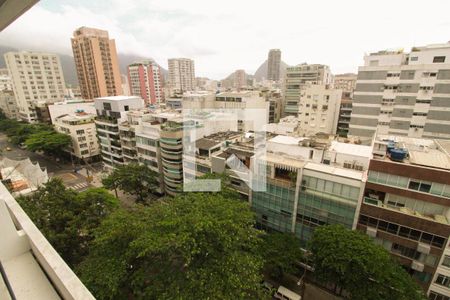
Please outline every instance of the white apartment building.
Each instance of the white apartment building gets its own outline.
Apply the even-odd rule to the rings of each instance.
[[[4,55],[6,64],[13,83],[13,89],[19,110],[19,117],[23,120],[31,123],[41,121],[48,121],[47,105],[64,99],[64,93],[65,83],[59,57],[55,54],[36,52],[9,52]]]
[[[379,134],[402,135],[412,137],[450,138],[450,43],[411,48],[411,52],[407,53],[402,50],[392,51],[388,50],[372,53],[364,57],[364,66],[359,67],[356,87],[354,95],[349,134],[355,136],[372,137],[376,131]]]
[[[19,119],[19,113],[17,105],[14,94],[12,90],[2,90],[4,91],[0,91],[0,108],[7,118],[12,119]]]
[[[70,147],[70,153],[74,156],[81,160],[87,159],[90,160],[100,154],[100,150],[96,134],[95,117],[97,116],[94,114],[87,113],[81,110],[79,110],[70,114],[63,115],[56,117],[53,123],[56,131],[69,135],[72,140],[72,147]]]
[[[171,91],[170,96],[179,95],[183,94],[183,92],[195,90],[195,84],[196,86],[195,77],[195,68],[193,59],[183,58],[173,58],[168,60],[168,76],[169,86]]]
[[[336,134],[339,112],[340,103],[342,95],[342,90],[330,88],[328,85],[322,85],[308,84],[302,89],[300,97],[298,118],[299,120],[299,134],[303,136],[309,136],[317,133]]]
[[[284,82],[284,101],[283,116],[292,115],[296,116],[299,111],[299,105],[301,90],[306,83],[329,85],[333,84],[333,76],[328,66],[319,64],[308,64],[304,63],[296,66],[288,67],[286,72],[286,76]]]
[[[115,165],[124,165],[124,157],[122,151],[122,147],[119,130],[119,124],[127,120],[127,112],[133,110],[138,110],[144,108],[144,101],[142,98],[135,96],[111,96],[109,97],[96,98],[94,102],[97,113],[97,117],[95,121],[96,125],[97,134],[99,141],[102,159],[105,167],[111,170]]]
[[[11,77],[10,79],[9,73],[7,69],[3,68],[4,69],[0,69],[0,91],[7,90],[12,90],[12,86]]]
[[[71,100],[66,100],[61,102],[57,102],[51,105],[48,105],[48,108],[50,116],[51,123],[54,124],[57,117],[64,115],[68,115],[73,114],[78,111],[83,112],[90,114],[96,114],[95,102],[91,101],[86,101],[82,99],[75,99]]]

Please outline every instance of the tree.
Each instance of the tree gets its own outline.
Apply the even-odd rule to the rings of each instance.
[[[264,241],[261,249],[265,262],[264,270],[272,277],[278,279],[282,279],[285,273],[294,273],[296,270],[295,263],[302,260],[303,256],[299,239],[290,233],[269,233],[262,237]]]
[[[112,189],[116,190],[118,188],[127,193],[136,196],[139,203],[145,203],[146,198],[159,187],[158,174],[144,165],[133,163],[126,165],[116,167],[110,175],[102,180],[104,187],[108,189]]]
[[[310,243],[315,277],[325,283],[332,283],[348,292],[352,299],[397,299],[401,300],[420,299],[426,299],[420,289],[412,279],[389,254],[385,249],[377,245],[366,235],[360,232],[346,229],[340,225],[316,227]]]
[[[53,130],[49,131],[42,131],[29,135],[27,139],[25,140],[25,144],[28,150],[33,151],[43,151],[48,154],[58,155],[61,151],[72,143],[71,137],[65,134],[58,133]]]
[[[67,263],[72,267],[79,263],[88,252],[88,243],[93,239],[93,230],[98,227],[102,219],[111,213],[118,205],[118,200],[103,189],[89,189],[78,194],[74,191],[65,188],[61,180],[54,178],[36,191],[33,195],[25,197],[19,197],[18,201],[20,205]]]
[[[106,219],[98,229],[87,259],[81,263],[78,272],[82,280],[98,299],[259,299],[263,296],[260,285],[263,260],[258,251],[261,242],[260,233],[254,226],[254,215],[250,210],[248,204],[233,198],[226,198],[220,193],[185,193],[168,200],[155,202],[148,206],[135,208],[134,210],[119,210]]]

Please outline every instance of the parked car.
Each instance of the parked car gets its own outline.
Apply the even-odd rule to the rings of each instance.
[[[278,290],[277,291],[274,296],[274,298],[282,300],[301,300],[302,298],[301,296],[294,292],[288,289],[283,286],[279,286]]]

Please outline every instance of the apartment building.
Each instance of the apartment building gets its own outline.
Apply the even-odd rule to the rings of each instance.
[[[242,132],[259,130],[261,128],[256,128],[258,124],[268,124],[269,122],[270,104],[260,92],[256,91],[243,91],[239,92],[226,92],[220,93],[215,95],[214,109],[233,109],[237,112],[239,111],[243,113],[236,115],[238,124],[238,130]],[[256,115],[252,109],[259,109],[261,110],[260,114]]]
[[[115,96],[122,94],[122,86],[116,48],[114,39],[110,39],[107,31],[88,27],[81,27],[74,31],[71,41],[79,85],[83,99],[92,99],[100,97]]]
[[[353,106],[349,135],[357,136],[372,137],[376,131],[379,134],[402,135],[412,137],[439,138],[450,138],[450,122],[449,118],[450,98],[450,43],[415,47],[408,53],[402,50],[392,51],[386,50],[373,53],[364,57],[364,66],[359,67],[356,88],[354,93]]]
[[[266,191],[252,191],[249,198],[252,208],[256,213],[258,226],[269,231],[292,232],[299,238],[304,246],[310,238],[315,227],[327,224],[341,224],[349,229],[355,229],[360,203],[360,199],[364,190],[365,175],[371,154],[371,147],[316,138],[302,138],[278,135],[268,140],[267,145],[267,154],[253,158],[257,168],[267,168],[266,177],[254,175],[252,180],[255,185],[266,184]]]
[[[164,102],[163,76],[162,75],[161,68],[153,61],[143,61],[141,62],[137,62],[128,66],[128,82],[129,86],[130,94],[135,96],[139,96],[144,99],[146,105],[151,104],[159,104]]]
[[[336,134],[339,115],[339,111],[342,94],[342,90],[334,89],[327,85],[317,85],[308,83],[303,88],[300,95],[298,119],[299,119],[299,129],[298,133],[303,136],[310,136],[319,133]]]
[[[9,75],[8,69],[4,68],[0,69],[0,92],[4,90],[12,90],[12,84],[11,79]]]
[[[13,89],[19,113],[19,118],[24,121],[31,123],[40,122],[48,122],[49,120],[47,105],[64,100],[64,91],[65,85],[64,78],[59,57],[53,54],[38,52],[7,52],[4,56],[7,67],[12,81]]]
[[[283,102],[283,97],[280,89],[262,89],[261,92],[262,96],[269,102],[269,118],[268,122],[271,123],[277,123],[280,121],[281,117]]]
[[[95,106],[97,114],[97,117],[95,121],[102,159],[105,167],[110,170],[117,165],[123,165],[125,162],[119,128],[119,124],[126,121],[126,116],[128,111],[142,109],[144,106],[144,100],[137,96],[113,96],[109,97],[95,98]]]
[[[347,137],[348,133],[351,115],[353,94],[356,84],[357,74],[347,73],[345,74],[339,74],[334,76],[334,83],[333,85],[335,89],[342,89],[342,96],[340,105],[340,109],[337,127],[337,134],[342,137]]]
[[[273,81],[279,81],[280,79],[280,72],[281,54],[281,50],[279,49],[271,49],[268,54],[267,65],[267,79]]]
[[[244,88],[247,87],[247,75],[245,71],[246,70],[240,69],[238,70],[236,70],[233,75],[233,87],[239,91]]]
[[[169,86],[171,91],[170,96],[181,95],[187,91],[194,91],[196,82],[195,81],[195,68],[193,59],[183,58],[173,58],[168,60],[168,76]]]
[[[69,135],[72,140],[72,144],[69,150],[71,154],[80,161],[91,161],[100,155],[100,150],[97,138],[95,120],[96,114],[88,113],[82,110],[72,111],[72,114],[67,114],[56,117],[53,124],[56,131]]]
[[[448,284],[450,277],[450,267],[449,263],[450,255],[449,245],[450,225],[450,206],[449,202],[450,194],[450,145],[449,141],[412,138],[401,136],[381,136],[376,137],[373,144],[373,158],[370,162],[367,182],[365,188],[363,202],[361,206],[357,228],[372,237],[379,244],[389,251],[417,281],[432,299],[448,299],[450,295],[450,288]]]
[[[0,91],[0,108],[1,110],[5,115],[8,119],[15,119],[19,120],[19,108],[18,108],[14,94],[12,90],[2,90],[4,91]]]
[[[324,85],[331,85],[333,81],[333,77],[328,66],[317,64],[308,64],[304,63],[296,66],[288,67],[287,70],[284,85],[284,101],[283,116],[293,115],[297,116],[299,112],[299,105],[301,90],[306,83],[310,83]]]
[[[69,115],[73,114],[77,111],[82,111],[88,114],[96,114],[95,102],[89,101],[85,101],[81,99],[72,99],[70,100],[60,101],[48,106],[50,117],[51,123],[54,124],[56,118],[65,115]]]

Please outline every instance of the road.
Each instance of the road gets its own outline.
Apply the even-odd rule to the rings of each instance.
[[[74,168],[71,163],[57,162],[56,160],[37,153],[22,149],[8,142],[8,137],[4,134],[0,132],[0,148],[2,151],[2,155],[10,159],[17,160],[22,160],[29,158],[34,163],[39,162],[40,166],[47,169],[49,177],[57,177],[63,180],[65,186],[77,191],[82,191],[92,186],[87,183],[86,177],[78,173],[74,173]],[[11,152],[6,150],[7,147],[11,148]]]

